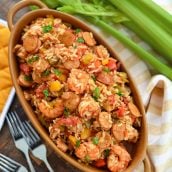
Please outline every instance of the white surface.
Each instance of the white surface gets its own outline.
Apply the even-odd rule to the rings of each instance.
[[[9,95],[5,105],[3,109],[1,114],[0,115],[0,131],[4,123],[5,117],[7,113],[12,102],[13,98],[15,94],[15,90],[12,86],[12,88]],[[5,25],[3,26],[7,26],[7,22],[1,19],[0,20],[0,24]]]

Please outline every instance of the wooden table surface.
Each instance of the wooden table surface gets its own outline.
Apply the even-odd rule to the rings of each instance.
[[[11,136],[9,132],[9,129],[5,120],[5,123],[1,131],[0,132],[0,153],[2,153],[14,159],[22,164],[28,169],[29,169],[25,158],[23,154],[17,149],[16,149]],[[76,169],[59,157],[58,157],[48,145],[47,146],[46,144],[48,153],[47,152],[48,158],[48,160],[50,163],[55,172],[76,172],[80,171]],[[0,18],[6,20],[6,16],[9,9],[9,8],[17,2],[20,0],[0,0]],[[18,100],[17,96],[16,95],[11,106],[10,110],[16,110],[20,112],[19,115],[20,113],[21,118],[27,119],[27,118]],[[32,161],[37,172],[46,172],[48,171],[46,167],[43,162],[33,159]],[[26,11],[22,11],[16,14],[15,20],[16,20]]]

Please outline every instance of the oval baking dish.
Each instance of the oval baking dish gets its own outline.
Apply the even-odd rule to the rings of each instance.
[[[79,162],[74,158],[59,150],[50,138],[48,133],[46,129],[42,126],[29,103],[25,100],[21,86],[19,85],[17,81],[19,74],[19,68],[14,50],[15,45],[19,42],[23,28],[28,25],[34,20],[39,17],[46,17],[46,15],[51,15],[56,18],[60,18],[64,23],[69,23],[76,28],[80,28],[84,31],[92,32],[96,41],[100,44],[107,48],[108,52],[120,62],[122,67],[122,70],[128,74],[129,82],[129,86],[132,92],[132,96],[134,97],[134,101],[142,115],[141,123],[141,127],[139,131],[139,140],[134,145],[131,152],[132,160],[128,167],[125,171],[128,172],[133,170],[138,164],[138,163],[144,159],[146,153],[147,135],[147,129],[146,125],[144,108],[139,95],[135,84],[132,78],[120,60],[120,59],[116,53],[104,40],[101,36],[100,36],[93,30],[83,22],[69,15],[52,10],[49,9],[43,4],[39,1],[33,0],[27,1],[22,1],[17,4],[9,10],[8,20],[8,24],[11,31],[11,34],[9,46],[9,60],[10,70],[12,78],[17,94],[22,106],[24,109],[29,119],[30,119],[34,126],[47,143],[51,146],[54,151],[68,162],[79,169],[83,171],[95,171],[93,172],[104,171],[99,169],[92,166],[86,165],[83,163]],[[38,10],[29,12],[23,16],[21,18],[14,26],[12,22],[15,14],[18,10],[29,5],[37,5],[42,8]]]

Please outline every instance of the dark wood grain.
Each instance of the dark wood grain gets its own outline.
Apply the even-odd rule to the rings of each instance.
[[[28,166],[26,160],[24,156],[20,151],[16,149],[9,131],[6,121],[1,131],[0,132],[0,153],[2,153],[14,159],[22,164],[28,169]],[[80,171],[76,169],[59,157],[58,157],[48,145],[46,145],[47,149],[48,160],[50,163],[55,172],[77,172]],[[0,0],[0,18],[6,20],[7,13],[10,7],[15,4],[19,0]],[[21,118],[26,119],[28,119],[27,118],[23,110],[17,97],[16,95],[11,106],[10,111],[12,110],[16,110],[18,111]],[[43,162],[33,159],[32,161],[37,172],[46,172],[48,171],[46,167]],[[16,14],[15,21],[21,17],[27,10],[28,9],[24,9],[24,11],[21,11]]]

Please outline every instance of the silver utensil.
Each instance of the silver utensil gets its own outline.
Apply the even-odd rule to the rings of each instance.
[[[8,113],[6,117],[9,128],[14,141],[15,145],[20,151],[24,153],[25,156],[31,172],[35,172],[35,170],[32,164],[29,154],[29,147],[27,143],[21,133],[19,129],[20,126],[21,130],[23,130],[23,128],[22,123],[18,116],[16,112],[15,111],[13,112]]]
[[[4,172],[28,172],[28,170],[22,165],[8,157],[0,153],[0,170],[2,170]]]
[[[39,136],[28,121],[24,121],[26,122],[23,122],[23,126],[24,128],[23,133],[30,148],[33,155],[44,162],[50,172],[54,172],[54,171],[51,167],[47,159],[46,152],[47,152],[46,148],[44,144],[43,145]]]

